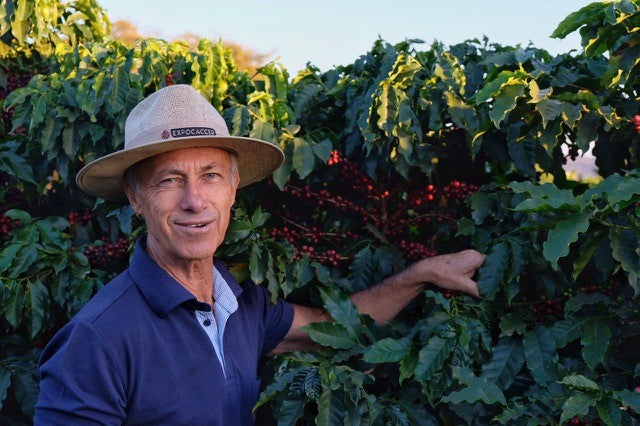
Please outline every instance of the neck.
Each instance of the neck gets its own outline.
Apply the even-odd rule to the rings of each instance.
[[[147,253],[157,264],[200,301],[211,305],[213,300],[213,258],[207,259],[190,260],[161,254],[155,245],[152,238],[147,238]]]

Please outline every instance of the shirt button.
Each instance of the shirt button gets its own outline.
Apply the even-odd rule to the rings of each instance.
[[[203,322],[203,324],[206,328],[207,327],[211,325],[211,321],[209,319],[205,319]]]

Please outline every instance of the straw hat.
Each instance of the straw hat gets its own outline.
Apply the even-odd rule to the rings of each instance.
[[[141,101],[130,113],[126,119],[124,149],[97,159],[81,169],[76,178],[77,185],[87,193],[113,201],[126,201],[123,178],[125,170],[139,161],[167,151],[192,147],[216,147],[229,150],[237,154],[240,179],[239,188],[263,179],[277,169],[284,160],[284,154],[280,148],[268,142],[251,138],[231,136],[224,120],[215,108],[192,87],[188,85],[172,85],[159,90]]]

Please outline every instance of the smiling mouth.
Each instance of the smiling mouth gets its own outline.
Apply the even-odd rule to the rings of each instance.
[[[203,228],[213,222],[211,221],[206,221],[208,222],[190,223],[182,223],[176,222],[176,225],[184,227],[193,228]]]

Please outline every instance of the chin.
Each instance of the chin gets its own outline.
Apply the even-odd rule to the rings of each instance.
[[[180,258],[189,261],[196,261],[203,260],[212,259],[215,252],[215,248],[213,246],[209,245],[205,247],[198,247],[198,245],[191,245],[193,246],[179,248],[174,251],[175,255]]]

